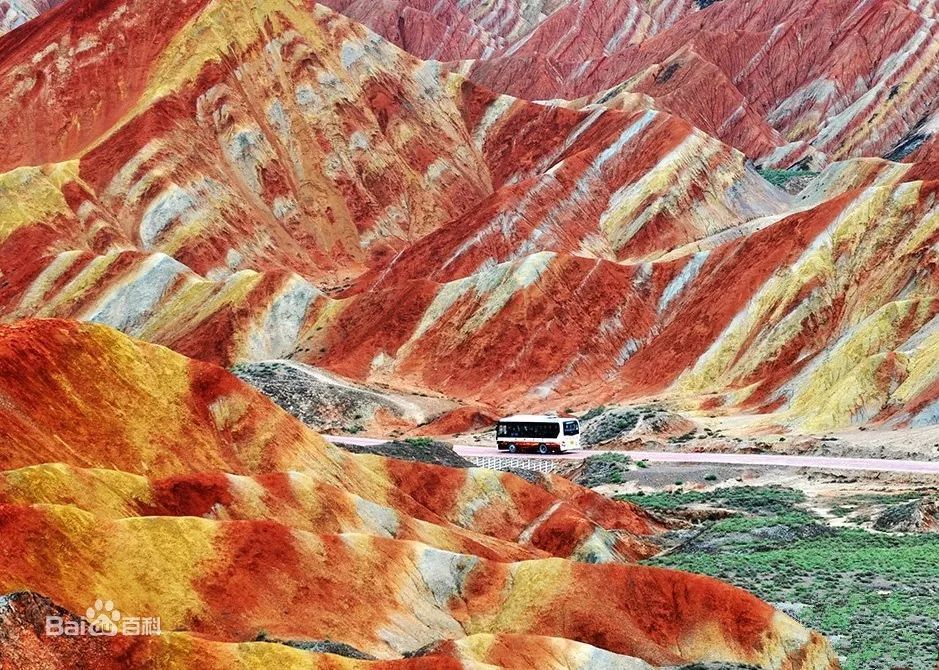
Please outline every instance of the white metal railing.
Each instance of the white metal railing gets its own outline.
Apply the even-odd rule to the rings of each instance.
[[[490,469],[503,471],[511,469],[524,469],[547,473],[555,472],[560,466],[572,459],[554,458],[531,458],[511,456],[469,456],[465,458],[477,466]]]

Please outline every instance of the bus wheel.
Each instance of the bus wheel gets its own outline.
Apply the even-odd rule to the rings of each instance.
[[[513,443],[508,445],[508,450],[509,452],[515,454],[513,453],[517,453],[518,449],[517,445]]]
[[[547,444],[540,444],[538,448],[538,453],[542,455],[546,455],[549,453],[549,449]]]

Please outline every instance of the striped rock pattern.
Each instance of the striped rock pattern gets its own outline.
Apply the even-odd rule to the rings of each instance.
[[[17,120],[0,138],[0,308],[5,321],[37,316],[99,322],[221,366],[287,357],[365,383],[438,393],[497,411],[594,406],[600,402],[669,394],[691,407],[772,413],[772,420],[810,429],[876,421],[896,426],[935,422],[939,393],[934,328],[935,165],[926,158],[903,164],[880,158],[850,158],[833,163],[796,198],[764,182],[743,153],[661,107],[657,97],[623,91],[607,100],[538,104],[491,92],[433,62],[418,60],[332,10],[281,0],[249,5],[223,0],[185,0],[172,12],[154,12],[145,0],[73,0],[0,39],[0,117]],[[724,0],[609,57],[639,63],[644,53],[671,54],[671,32],[690,22],[725,21],[745,37],[796,22],[773,42],[788,50],[820,29],[791,6],[757,10]],[[547,44],[538,27],[553,25],[544,6],[533,4],[520,14],[505,2],[466,16],[512,45]],[[927,9],[876,2],[851,10],[835,1],[802,9],[823,12],[831,30],[888,15],[903,18],[890,40],[934,19]],[[774,51],[754,60],[741,36],[739,53],[724,48],[721,68],[771,67]],[[893,58],[889,39],[877,54],[879,71],[915,71]],[[755,85],[745,93],[765,110],[784,93]],[[792,69],[772,78],[787,92],[805,73]],[[698,36],[690,58],[721,42]],[[681,89],[690,95],[707,90],[699,79]],[[898,89],[890,104],[915,99]],[[662,85],[693,69],[681,66]],[[812,68],[830,65],[827,52]]]
[[[692,129],[667,115],[637,119],[627,112],[535,106],[506,97],[493,100],[487,92],[419,62],[321,7],[310,12],[289,2],[272,2],[251,12],[233,3],[194,1],[184,7],[196,16],[173,15],[178,25],[152,25],[142,0],[120,9],[122,36],[116,39],[114,22],[82,23],[71,7],[53,12],[5,41],[2,116],[27,119],[0,140],[4,218],[0,241],[11,260],[26,250],[37,262],[2,269],[15,280],[4,292],[32,292],[48,307],[90,285],[126,249],[167,254],[202,276],[215,281],[242,269],[293,272],[333,288],[485,201],[515,200],[520,183],[552,180],[545,172],[574,161],[561,177],[578,176],[560,191],[576,190],[561,217],[579,216],[584,198],[612,187],[618,192],[641,177],[643,164],[629,165],[618,152],[628,146],[648,167]],[[691,236],[702,233],[704,213],[716,219],[710,226],[730,226],[756,213],[773,213],[781,208],[773,196],[745,186],[756,179],[736,153],[701,135],[702,169],[716,168],[715,178],[703,188],[718,210],[689,213]],[[607,231],[596,231],[597,243],[618,249],[629,208],[590,213]],[[156,269],[164,295],[180,285],[177,269],[156,258],[139,271]],[[152,43],[152,52],[128,48],[133,31],[159,31],[167,43]],[[114,41],[122,47],[105,51],[103,64],[76,45]],[[87,92],[82,83],[101,68],[114,80]],[[316,298],[312,291],[300,288],[291,305],[301,313]],[[685,182],[675,195],[692,207],[700,185]],[[31,56],[48,52],[58,58],[55,75],[46,77],[47,62]],[[36,142],[41,129],[60,122],[61,131],[47,142]],[[636,136],[652,121],[661,131],[643,145]],[[233,74],[226,74],[225,60],[240,63]],[[742,180],[730,198],[719,192]],[[59,99],[64,90],[71,91],[67,107]],[[51,296],[47,291],[65,287],[65,295]],[[657,249],[647,242],[638,253]]]
[[[428,299],[417,293],[427,280],[411,280],[415,288],[388,309],[387,323],[395,322],[390,310],[422,313],[416,328],[396,340],[392,333],[317,340],[327,350],[320,361],[351,375],[414,375],[427,385],[478,398],[529,392],[527,403],[542,397],[548,405],[580,397],[596,401],[669,392],[707,398],[711,407],[725,404],[781,413],[787,422],[817,428],[877,420],[895,424],[934,422],[935,372],[934,324],[936,205],[936,182],[912,181],[851,190],[797,214],[765,218],[692,244],[656,261],[623,264],[545,251],[446,283]],[[350,299],[337,318],[348,333],[376,308],[369,295]],[[448,357],[470,364],[460,370],[433,364]]]
[[[356,499],[343,500],[329,485],[342,487],[356,495],[390,505],[419,520],[458,523],[479,532],[491,530],[504,539],[570,555],[579,551],[586,557],[595,549],[597,558],[649,554],[650,548],[637,539],[657,528],[633,507],[610,503],[600,496],[585,498],[562,489],[552,495],[511,475],[476,469],[460,470],[369,456],[351,456],[329,445],[241,382],[218,367],[190,360],[161,347],[139,345],[107,327],[56,321],[27,322],[5,329],[0,371],[9,388],[4,392],[6,410],[0,416],[0,426],[12,447],[0,457],[0,467],[9,471],[36,463],[61,462],[80,468],[107,467],[161,479],[149,482],[102,479],[98,486],[91,475],[75,475],[91,488],[89,505],[96,511],[102,503],[93,491],[116,488],[127,492],[122,508],[161,510],[228,508],[228,516],[260,514],[256,500],[296,491],[280,502],[295,516],[316,515],[327,499],[336,508],[322,510],[321,522],[335,530],[367,523],[355,515]],[[234,476],[273,473],[308,468],[325,482],[281,480],[168,479],[188,474],[221,470]],[[552,525],[567,520],[579,528],[579,534],[566,536],[574,543],[553,548]],[[74,385],[83,374],[102,378],[102,387],[94,393],[82,393]],[[480,495],[499,503],[498,519],[482,512]],[[72,479],[72,475],[38,472],[37,480]],[[27,483],[17,488],[32,495],[44,487]],[[49,394],[61,402],[51,407],[40,399]],[[426,483],[441,480],[441,494]],[[49,370],[46,376],[31,375],[37,369]],[[625,531],[622,537],[604,531],[612,529]],[[166,424],[167,412],[179,422]],[[75,346],[76,354],[59,356]]]
[[[49,190],[42,213],[83,223],[84,243],[97,253],[123,246],[168,253],[202,275],[213,276],[248,267],[287,269],[340,282],[345,273],[360,271],[366,261],[427,233],[491,191],[490,176],[467,134],[458,109],[452,104],[454,80],[437,75],[363,30],[323,10],[308,11],[289,2],[249,8],[233,3],[193,2],[171,15],[176,25],[155,25],[145,2],[110,7],[121,15],[121,23],[79,24],[71,6],[52,13],[20,42],[6,40],[8,69],[4,78],[4,117],[21,112],[28,120],[1,141],[10,181],[19,182],[21,166],[56,163],[80,153],[81,159],[58,166],[63,188],[58,198]],[[46,65],[19,62],[41,47],[63,61],[55,76],[36,82]],[[121,47],[103,53],[104,64],[80,49],[79,43],[110,42],[121,29]],[[151,52],[131,48],[133,30],[162,34]],[[81,83],[102,68],[114,79],[106,86],[86,90]],[[34,142],[38,129],[61,122],[56,138],[44,145]],[[426,102],[403,109],[399,101],[426,96]],[[388,70],[409,73],[390,81]],[[70,90],[67,105],[57,95]],[[382,178],[389,173],[396,175],[390,184]],[[275,34],[264,34],[269,21]]]
[[[566,670],[583,667],[617,670],[651,670],[651,666],[639,659],[616,654],[567,639],[529,635],[479,634],[427,648],[421,655],[411,658],[386,660],[351,658],[332,653],[314,653],[282,644],[253,642],[233,643],[220,642],[181,632],[165,632],[159,636],[44,637],[38,634],[48,616],[58,617],[76,626],[78,618],[46,598],[29,593],[18,592],[0,600],[0,626],[10,634],[0,641],[4,667],[25,668],[38,662],[47,667],[68,667],[77,670],[103,669],[108,670],[184,668],[197,666],[211,670],[259,670],[273,667],[291,670],[487,670],[526,670],[533,661],[548,670]]]
[[[931,147],[939,119],[933,100],[939,92],[935,63],[938,51],[936,3],[929,0],[880,0],[859,5],[849,0],[800,0],[795,3],[750,3],[743,0],[689,2],[620,0],[559,1],[517,0],[489,3],[417,0],[331,0],[325,4],[366,25],[419,58],[450,62],[450,67],[496,91],[531,99],[594,97],[604,102],[625,90],[650,95],[658,108],[675,114],[765,164],[783,167],[798,163],[820,165],[850,157],[879,155],[899,160],[914,154],[925,144]],[[0,25],[7,30],[58,4],[55,0],[39,3],[12,0],[0,5]]]
[[[614,54],[631,44],[639,43],[654,31],[657,24],[645,3],[632,0],[595,0],[579,1],[511,0],[489,3],[417,0],[381,0],[373,4],[356,0],[330,0],[325,4],[364,24],[422,59],[437,60],[492,59],[509,56],[534,54],[567,63],[587,60],[597,56]],[[674,13],[676,3],[659,2],[655,8],[657,14]]]
[[[649,549],[656,523],[637,507],[605,499],[570,484],[541,487],[506,473],[429,466],[339,451],[223,369],[130,338],[104,326],[43,319],[0,328],[0,433],[5,445],[0,463],[0,593],[40,592],[67,612],[81,612],[98,598],[114,599],[124,616],[158,616],[168,635],[151,639],[115,637],[98,644],[94,638],[38,640],[27,616],[43,603],[24,596],[0,597],[0,657],[20,668],[39,668],[50,657],[72,668],[101,657],[104,667],[188,667],[302,667],[331,668],[530,667],[642,669],[704,661],[742,662],[774,670],[835,670],[839,665],[824,639],[747,593],[709,578],[631,564],[629,550]],[[257,639],[342,642],[385,663],[353,662]],[[424,660],[401,657],[423,648]]]
[[[933,135],[938,124],[934,102],[938,89],[935,62],[939,48],[935,2],[884,0],[860,4],[844,0],[800,0],[794,3],[751,3],[739,0],[717,2],[559,3],[535,18],[530,4],[513,2],[473,5],[413,2],[362,3],[337,0],[331,5],[421,57],[452,61],[451,67],[494,90],[531,99],[592,97],[604,101],[625,90],[650,95],[658,108],[682,117],[766,165],[823,164],[829,160],[880,155],[900,160],[916,150]],[[516,28],[521,17],[526,30]],[[390,17],[408,17],[395,23]]]

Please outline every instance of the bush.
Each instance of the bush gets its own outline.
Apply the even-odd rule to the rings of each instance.
[[[590,420],[599,416],[605,412],[607,408],[602,405],[601,406],[593,408],[584,413],[580,418],[581,421],[586,421]]]
[[[758,171],[764,178],[775,186],[785,189],[788,182],[797,177],[813,177],[819,173],[805,170],[795,169],[778,169],[766,168]]]
[[[608,453],[589,456],[583,463],[583,469],[576,479],[580,485],[590,488],[606,484],[622,484],[625,480],[624,474],[631,469],[632,460],[626,454]]]

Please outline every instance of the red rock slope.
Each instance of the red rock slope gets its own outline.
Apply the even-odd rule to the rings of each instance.
[[[494,90],[532,99],[595,97],[601,101],[622,90],[650,95],[659,109],[670,111],[764,163],[786,167],[802,160],[821,165],[829,158],[884,155],[902,159],[935,131],[937,82],[935,64],[937,37],[933,4],[884,0],[859,5],[849,0],[808,0],[754,3],[743,0],[678,3],[558,3],[536,18],[535,3],[512,2],[488,4],[425,3],[421,0],[369,3],[334,0],[333,6],[421,57],[458,61],[451,66]]]
[[[757,215],[780,212],[783,202],[744,167],[743,157],[667,115],[647,118],[624,112],[546,108],[492,95],[412,58],[325,9],[274,1],[252,13],[238,3],[190,0],[175,11],[153,15],[145,1],[97,3],[92,16],[76,0],[0,41],[0,118],[19,119],[0,140],[0,202],[5,216],[0,238],[0,268],[9,279],[0,289],[0,309],[15,316],[37,314],[102,320],[195,354],[185,341],[212,331],[214,341],[245,328],[258,309],[286,325],[285,337],[253,338],[256,346],[291,344],[299,320],[315,320],[323,296],[309,284],[335,288],[445,224],[469,215],[465,228],[496,225],[513,201],[532,190],[533,217],[552,211],[558,225],[584,218],[569,234],[549,230],[557,248],[617,258],[660,253],[676,240],[689,241]],[[701,154],[693,173],[667,197],[682,199],[673,219],[664,220],[665,199],[648,204],[647,216],[667,233],[657,242],[654,230],[624,230],[627,219],[642,202],[621,202],[624,191],[686,138],[685,150]],[[245,342],[222,341],[217,360],[245,356]],[[75,48],[79,44],[111,44],[100,56]],[[269,275],[231,274],[241,270],[268,271]],[[267,357],[285,355],[284,347],[272,347]],[[726,187],[739,181],[740,187],[729,197]]]
[[[937,90],[934,63],[936,44],[935,11],[931,4],[883,0],[858,7],[848,0],[801,0],[795,3],[752,3],[736,0],[717,2],[553,2],[458,3],[421,0],[332,0],[326,4],[364,24],[419,58],[451,62],[450,66],[494,90],[531,99],[595,97],[607,101],[613,93],[629,91],[650,95],[658,108],[680,116],[767,165],[788,166],[804,160],[816,165],[853,156],[908,157],[933,135],[939,122],[933,103]],[[0,8],[0,19],[8,29],[59,3],[32,3],[21,0]]]
[[[18,668],[42,667],[43,658],[122,660],[123,667],[181,667],[194,661],[242,667],[372,667],[270,643],[242,644],[257,638],[343,642],[387,662],[432,643],[427,660],[400,661],[386,667],[475,667],[476,662],[514,668],[509,649],[524,650],[525,662],[568,657],[570,668],[586,668],[602,657],[625,668],[665,665],[706,660],[739,661],[781,670],[838,668],[824,640],[750,595],[709,578],[625,563],[624,549],[646,547],[654,524],[635,507],[609,502],[605,511],[576,491],[563,491],[564,498],[510,475],[478,470],[464,471],[348,454],[331,446],[225,371],[128,338],[104,327],[57,321],[33,321],[0,328],[0,434],[6,444],[0,464],[0,592],[37,591],[71,612],[82,612],[99,597],[114,599],[125,616],[159,616],[166,636],[149,639],[117,637],[104,642],[36,639],[30,621],[55,605],[25,596],[0,598],[0,659],[18,659]],[[608,563],[576,563],[577,556]]]
[[[84,10],[79,0],[52,12],[0,42],[0,116],[21,119],[0,141],[0,170],[47,163],[60,163],[41,213],[53,214],[57,247],[101,253],[130,247],[167,252],[200,274],[218,275],[240,268],[295,270],[307,276],[335,277],[361,269],[363,263],[465,211],[469,204],[491,192],[490,176],[467,138],[457,110],[445,117],[433,103],[401,107],[404,98],[447,96],[440,79],[426,78],[413,60],[366,35],[362,29],[319,9],[312,14],[291,3],[272,3],[255,11],[238,4],[190,0],[167,12],[152,12],[147,2],[94,3],[94,12]],[[43,249],[49,239],[34,231],[19,242]],[[392,81],[371,69],[374,59],[398,75]],[[111,44],[101,55],[78,44]]]
[[[777,412],[776,420],[811,429],[874,421],[900,425],[935,422],[936,378],[933,169],[925,159],[913,165],[852,160],[833,165],[796,200],[762,180],[742,153],[634,95],[599,105],[586,102],[539,105],[495,93],[412,57],[329,9],[280,0],[250,6],[225,0],[188,0],[173,12],[153,13],[145,0],[123,3],[73,0],[0,39],[0,117],[17,120],[0,139],[0,313],[6,321],[38,315],[101,322],[199,359],[227,366],[239,361],[292,358],[362,381],[436,392],[499,410],[596,406],[599,402],[669,394],[692,406]],[[740,29],[759,31],[793,16],[777,6],[769,17],[755,13]],[[674,23],[710,20],[715,6]],[[639,45],[668,44],[665,31]]]

